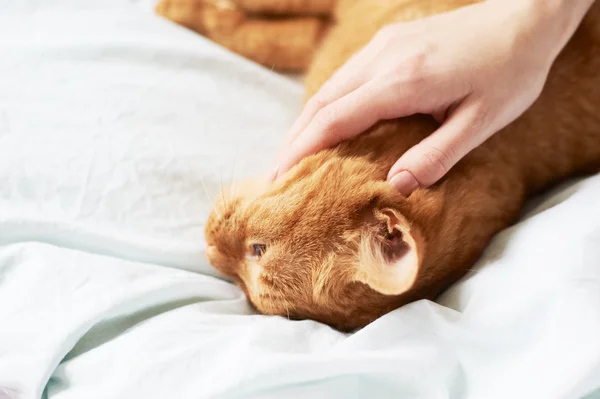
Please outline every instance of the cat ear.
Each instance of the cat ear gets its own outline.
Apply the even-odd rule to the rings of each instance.
[[[368,285],[373,289],[385,295],[400,295],[411,288],[416,278],[421,263],[424,243],[416,229],[411,227],[407,220],[398,212],[390,208],[385,208],[381,210],[375,210],[373,215],[375,220],[369,223],[370,227],[363,233],[359,250],[359,265],[355,279]]]

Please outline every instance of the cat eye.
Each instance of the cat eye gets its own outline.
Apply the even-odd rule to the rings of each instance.
[[[264,244],[253,244],[251,247],[251,256],[255,258],[259,258],[263,256],[263,255],[266,251],[266,245]]]

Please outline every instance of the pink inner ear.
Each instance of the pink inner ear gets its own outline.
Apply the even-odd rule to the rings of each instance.
[[[403,232],[397,227],[392,227],[391,232],[385,231],[371,234],[363,239],[361,249],[359,253],[359,267],[356,279],[368,285],[375,290],[385,295],[399,295],[410,289],[416,278],[419,267],[419,261],[415,243],[409,232]]]
[[[420,255],[423,251],[422,242],[419,238],[419,232],[398,212],[389,208],[374,210],[372,215],[368,215],[365,221],[367,226],[361,239],[358,256],[358,267],[354,279],[368,285],[373,289],[384,295],[399,295],[409,290],[415,282],[420,266]]]
[[[404,241],[404,237],[402,232],[396,229],[392,229],[394,230],[386,236],[386,241],[383,245],[383,250],[386,261],[393,264],[409,253],[411,249],[408,243]]]

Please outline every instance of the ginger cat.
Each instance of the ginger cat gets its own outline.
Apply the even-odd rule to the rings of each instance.
[[[437,124],[433,118],[421,115],[379,123],[357,138],[306,158],[273,184],[229,198],[215,205],[206,225],[207,256],[212,265],[239,284],[255,307],[264,314],[280,315],[295,319],[313,319],[346,331],[362,327],[395,308],[422,298],[432,299],[457,280],[474,264],[494,235],[515,221],[527,197],[572,175],[599,172],[600,166],[600,3],[596,2],[554,65],[541,96],[525,114],[464,158],[438,184],[426,189],[419,189],[407,198],[393,190],[385,181],[387,172],[400,155],[436,129]],[[337,23],[328,34],[317,54],[307,78],[309,96],[384,24],[423,17],[475,2],[466,0],[393,0],[377,1],[359,0],[340,4]]]

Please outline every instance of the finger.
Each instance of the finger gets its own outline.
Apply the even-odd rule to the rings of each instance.
[[[439,129],[415,146],[410,149],[393,165],[388,175],[388,181],[398,190],[405,195],[410,195],[416,188],[429,186],[435,183],[440,179],[461,159],[468,153],[483,142],[488,136],[486,131],[482,130],[481,116],[479,112],[479,107],[471,101],[464,101]]]
[[[362,49],[354,55],[334,73],[331,77],[319,90],[319,91],[308,100],[300,115],[292,126],[284,147],[289,146],[308,125],[317,113],[326,106],[355,90],[366,81],[366,77],[364,73],[366,62],[364,55],[367,49]]]
[[[373,81],[362,86],[319,111],[299,137],[286,150],[282,155],[278,169],[278,175],[283,174],[304,157],[330,147],[342,141],[355,136],[363,132],[373,125],[385,115],[382,111],[385,107],[387,99],[382,90],[383,86]]]

